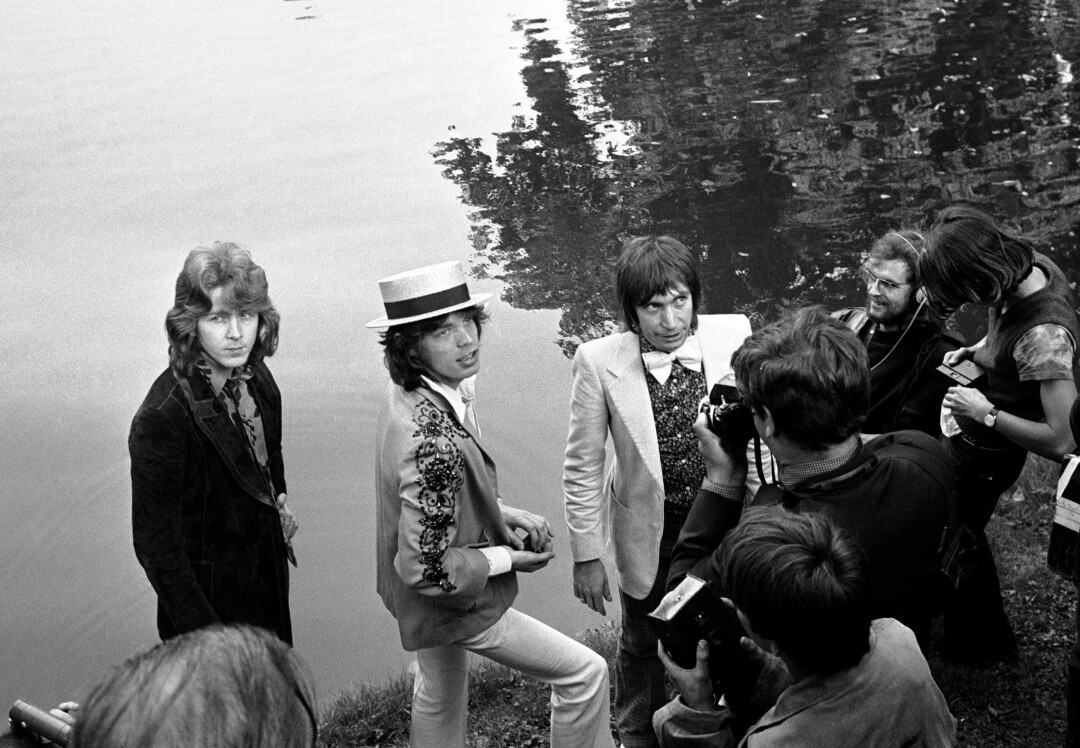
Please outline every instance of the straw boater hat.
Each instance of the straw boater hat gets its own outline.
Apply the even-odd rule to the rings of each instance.
[[[389,276],[378,281],[386,315],[366,323],[367,328],[388,327],[405,324],[445,314],[482,303],[493,295],[489,293],[470,295],[461,263],[457,261],[448,261]]]

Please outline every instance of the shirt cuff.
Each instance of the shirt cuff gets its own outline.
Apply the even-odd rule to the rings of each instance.
[[[741,502],[744,498],[746,488],[744,484],[736,485],[730,485],[718,483],[705,478],[703,480],[701,488],[706,491],[717,494],[723,498]]]
[[[489,563],[489,577],[499,575],[510,571],[512,567],[512,559],[510,553],[510,549],[506,546],[495,546],[478,549],[485,555]]]

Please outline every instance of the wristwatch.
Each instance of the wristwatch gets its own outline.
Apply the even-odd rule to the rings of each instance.
[[[986,416],[984,416],[983,423],[986,427],[992,429],[995,427],[997,418],[999,411],[998,407],[992,407]]]

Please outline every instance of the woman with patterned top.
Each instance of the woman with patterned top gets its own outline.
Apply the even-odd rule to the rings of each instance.
[[[132,484],[132,516],[135,553],[158,597],[158,631],[163,640],[213,623],[248,623],[270,630],[291,645],[288,560],[296,564],[290,541],[298,526],[288,506],[281,449],[281,394],[263,359],[273,354],[277,346],[279,317],[269,298],[266,276],[246,251],[231,243],[218,243],[191,251],[176,282],[175,304],[166,317],[170,365],[155,381],[133,420],[129,437]]]
[[[501,503],[494,463],[482,444],[473,406],[475,376],[479,368],[481,331],[487,317],[482,304],[491,294],[470,295],[459,262],[446,262],[379,280],[386,315],[367,324],[387,330],[380,336],[391,380],[378,431],[376,478],[377,510],[377,588],[387,608],[396,617],[403,648],[416,652],[417,667],[413,692],[410,746],[465,746],[468,693],[467,653],[471,651],[552,685],[551,745],[566,748],[610,746],[608,674],[605,660],[586,646],[511,607],[517,592],[516,572],[537,572],[553,558],[551,531],[545,518]]]
[[[1079,329],[1069,284],[1059,268],[1027,240],[1011,232],[985,213],[963,205],[943,209],[934,223],[918,267],[927,297],[943,316],[968,303],[988,308],[988,333],[979,343],[945,354],[944,362],[952,366],[969,359],[986,370],[985,383],[950,387],[943,401],[943,428],[957,477],[956,498],[960,521],[971,529],[983,551],[980,565],[961,586],[945,617],[946,648],[954,658],[971,661],[1012,660],[1018,649],[1002,602],[997,574],[984,531],[1000,496],[1020,475],[1028,450],[1055,460],[1074,446],[1067,415],[1077,392],[1074,377]]]

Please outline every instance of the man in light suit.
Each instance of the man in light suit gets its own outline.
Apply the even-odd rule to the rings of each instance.
[[[615,720],[623,746],[656,746],[651,715],[667,701],[663,667],[656,654],[657,640],[646,618],[663,597],[671,551],[706,472],[692,427],[700,402],[714,383],[730,374],[730,357],[752,330],[745,315],[698,315],[701,291],[697,260],[688,248],[670,236],[632,238],[626,242],[617,265],[616,283],[627,330],[579,346],[573,362],[573,393],[563,481],[572,558],[574,591],[579,600],[602,615],[612,598],[602,557],[609,537],[613,543],[623,616],[615,669]],[[609,434],[614,445],[614,460],[605,477],[605,445]]]

